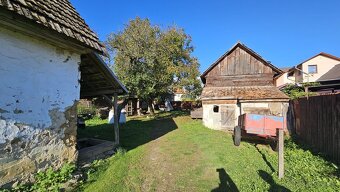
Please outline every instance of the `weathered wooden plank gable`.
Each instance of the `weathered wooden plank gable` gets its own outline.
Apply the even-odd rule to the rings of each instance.
[[[268,73],[273,74],[273,70],[268,66],[266,65],[261,61],[257,59],[246,51],[238,47],[218,63],[207,75],[208,76],[214,76],[219,75],[223,76],[228,75],[246,75],[255,74]]]
[[[210,76],[219,76],[220,74],[220,64],[218,64],[207,74],[208,78]]]
[[[256,57],[248,51],[240,47],[237,47],[222,59],[207,73],[206,78],[206,85],[218,87],[219,86],[250,86],[257,85],[261,86],[266,85],[272,85],[274,72],[272,68]]]

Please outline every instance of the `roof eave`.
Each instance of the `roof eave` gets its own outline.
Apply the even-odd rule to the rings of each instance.
[[[85,53],[96,52],[102,55],[107,56],[109,55],[104,45],[100,43],[99,48],[93,47],[86,44],[86,43],[66,35],[58,32],[48,27],[38,23],[37,22],[22,15],[17,14],[17,13],[4,8],[0,6],[0,26],[4,26],[6,29],[15,31],[33,37],[47,41],[53,44],[63,48],[70,48],[76,52]]]
[[[101,66],[106,69],[106,70],[113,78],[120,86],[120,87],[123,91],[123,93],[127,94],[129,93],[125,86],[124,86],[118,78],[113,72],[106,64],[103,60],[97,53],[93,52],[92,55],[99,61],[100,61]]]

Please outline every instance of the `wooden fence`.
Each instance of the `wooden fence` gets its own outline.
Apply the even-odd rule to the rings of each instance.
[[[340,165],[340,94],[335,95],[327,95],[317,96],[306,98],[302,98],[295,100],[291,101],[289,113],[288,118],[290,122],[288,122],[292,129],[292,131],[296,133],[300,139],[317,150],[329,156],[336,162]]]

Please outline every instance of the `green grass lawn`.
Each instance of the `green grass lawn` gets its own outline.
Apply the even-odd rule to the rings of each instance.
[[[124,125],[120,129],[122,149],[114,156],[104,161],[96,161],[88,179],[81,188],[86,191],[222,191],[340,191],[339,170],[336,166],[313,154],[309,151],[301,148],[290,140],[286,140],[285,159],[285,178],[279,181],[277,177],[277,155],[269,146],[265,145],[244,142],[238,147],[233,146],[232,134],[205,128],[200,120],[193,120],[187,115],[180,113],[164,113],[152,118],[137,118],[131,119]],[[110,139],[112,134],[112,127],[105,125],[106,121],[91,120],[86,122],[89,126],[78,135],[85,136],[93,136],[97,138]]]

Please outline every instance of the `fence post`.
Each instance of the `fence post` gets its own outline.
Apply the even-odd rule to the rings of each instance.
[[[119,143],[119,126],[118,111],[118,94],[116,93],[114,93],[114,129],[115,137],[115,141],[114,141],[117,146]]]
[[[281,179],[284,177],[284,133],[283,129],[281,129],[277,128],[277,132],[276,132],[277,137],[278,153],[278,178]]]

